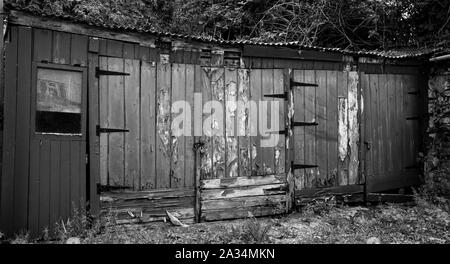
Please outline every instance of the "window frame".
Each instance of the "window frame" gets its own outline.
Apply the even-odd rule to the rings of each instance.
[[[36,139],[66,140],[82,141],[86,140],[86,136],[87,104],[87,71],[86,67],[81,67],[57,64],[33,62],[32,76],[31,95],[31,121],[30,132],[33,138]],[[37,132],[36,129],[37,96],[37,85],[38,69],[44,69],[64,71],[74,72],[78,72],[82,74],[81,97],[81,133],[79,134],[62,133],[50,132],[47,133],[43,132]]]

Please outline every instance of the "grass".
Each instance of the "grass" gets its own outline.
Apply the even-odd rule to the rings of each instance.
[[[394,244],[409,243],[450,243],[450,218],[448,210],[428,203],[423,200],[418,199],[415,206],[396,204],[388,204],[365,207],[339,206],[332,201],[320,202],[303,207],[300,211],[286,216],[259,218],[250,217],[240,220],[195,224],[188,227],[175,227],[167,223],[156,223],[145,225],[115,225],[114,215],[109,214],[99,220],[92,220],[88,218],[81,212],[73,213],[74,217],[68,221],[59,223],[56,229],[56,238],[52,243],[64,243],[70,237],[79,237],[82,243],[115,243],[119,244],[164,243],[210,243],[215,244],[244,243],[366,243],[371,240]],[[13,243],[48,243],[51,236],[44,233],[40,241],[31,241],[28,235],[23,233],[8,242]]]

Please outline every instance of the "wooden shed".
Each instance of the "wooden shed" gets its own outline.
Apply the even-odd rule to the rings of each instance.
[[[426,69],[423,61],[432,51],[354,52],[337,49],[301,46],[297,43],[256,43],[248,41],[218,41],[160,32],[146,32],[131,28],[112,28],[105,25],[91,25],[70,17],[38,16],[26,11],[10,10],[7,21],[3,107],[3,140],[0,199],[0,231],[8,233],[29,229],[34,235],[57,222],[68,218],[75,208],[87,208],[93,215],[109,211],[116,214],[118,223],[144,223],[161,220],[166,216],[166,210],[185,223],[246,217],[250,211],[255,216],[282,214],[288,212],[304,199],[324,194],[364,194],[389,190],[417,184],[421,170],[418,158],[423,148],[422,124],[425,120]],[[256,107],[257,120],[268,119],[271,128],[278,121],[280,129],[266,134],[254,133],[251,120]],[[183,115],[193,126],[173,127],[173,121]],[[185,102],[185,111],[174,110],[172,106],[179,101]],[[266,148],[262,142],[276,140],[276,144]],[[218,111],[211,101],[219,103],[224,111]],[[225,117],[219,121],[213,118],[219,114]],[[277,101],[279,107],[265,102]]]

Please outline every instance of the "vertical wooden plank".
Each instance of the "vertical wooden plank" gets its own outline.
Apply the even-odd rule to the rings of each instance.
[[[250,86],[249,69],[238,69],[238,93],[237,124],[239,156],[239,176],[251,176],[251,165],[250,130],[249,118],[250,112]]]
[[[397,113],[396,117],[398,133],[397,143],[396,150],[396,157],[398,157],[398,170],[403,171],[406,166],[405,161],[404,143],[405,133],[405,124],[404,101],[404,80],[403,75],[399,75],[396,79],[396,97]]]
[[[294,137],[293,135],[294,142],[292,142],[294,147],[294,164],[305,164],[305,126],[299,126],[293,128]],[[305,117],[305,89],[312,89],[307,87],[293,87],[293,103],[294,111],[293,122],[306,122]],[[298,169],[293,171],[296,190],[300,190],[306,188],[305,175],[305,169]],[[295,70],[293,73],[293,77],[294,81],[299,82],[304,82],[304,70]]]
[[[185,129],[185,167],[184,171],[185,175],[184,180],[184,186],[187,188],[194,188],[196,173],[195,175],[194,158],[195,154],[194,149],[194,118],[192,117],[192,113],[194,106],[194,91],[196,83],[195,82],[195,69],[194,65],[190,64],[186,66],[186,109],[191,111],[185,113],[185,120],[190,120],[190,124],[186,124]]]
[[[220,103],[222,108],[223,113],[219,113],[213,114],[219,109],[215,109],[211,112],[213,112],[212,119],[213,145],[213,178],[224,178],[226,174],[226,151],[225,128],[225,111],[224,113],[223,108],[225,101],[225,83],[224,68],[212,68],[211,79],[212,100]]]
[[[262,114],[263,119],[260,118],[258,121],[267,120],[261,125],[263,126],[259,125],[261,136],[261,141],[266,140],[268,143],[270,139],[271,141],[270,131],[273,127],[272,120],[272,111],[271,103],[273,99],[269,97],[264,97],[264,95],[269,95],[274,93],[274,69],[262,69],[262,88],[261,93],[263,97],[262,100],[267,102],[267,104],[262,104],[259,109],[261,116]],[[265,175],[274,173],[275,152],[273,147],[267,147],[261,146],[261,158],[263,174]],[[262,60],[268,63],[274,60]]]
[[[171,163],[172,173],[170,181],[170,186],[173,188],[179,188],[184,186],[185,172],[185,138],[183,134],[185,129],[186,123],[182,122],[181,126],[176,127],[172,126],[171,130],[172,138],[172,150]],[[171,105],[176,103],[178,104],[181,102],[185,101],[186,85],[185,64],[178,64],[176,63],[172,65],[172,94]],[[177,121],[176,120],[184,117],[186,113],[182,110],[176,109],[180,112],[171,112],[171,120]],[[184,105],[186,103],[181,103]]]
[[[48,30],[40,29],[33,29],[34,37],[34,48],[33,52],[34,56],[34,61],[39,62],[51,62],[52,60],[52,31]]]
[[[310,165],[317,165],[316,152],[316,126],[309,126],[305,128],[305,164]],[[305,87],[305,122],[313,122],[317,120],[316,115],[316,91],[321,87]],[[313,183],[318,173],[318,168],[311,168],[309,169],[305,169],[305,177],[306,175],[305,186],[306,188],[310,188],[314,187]],[[306,70],[304,73],[304,81],[307,83],[316,83],[316,72],[313,70]]]
[[[250,93],[252,104],[250,104],[250,114],[249,119],[250,123],[251,143],[251,165],[252,170],[251,175],[256,176],[263,175],[263,171],[261,155],[260,136],[258,126],[259,122],[258,118],[261,113],[259,110],[259,105],[262,98],[261,91],[262,69],[253,69],[250,73]],[[256,113],[256,115],[252,115],[252,113]]]
[[[114,128],[124,128],[125,124],[124,120],[125,116],[124,95],[125,95],[124,86],[124,76],[108,76],[108,111],[107,109],[108,117],[108,126]],[[124,153],[124,133],[110,133],[108,136],[108,184],[112,186],[124,186],[124,162],[125,158]],[[108,70],[113,71],[123,72],[124,68],[124,60],[120,58],[108,58]]]
[[[388,120],[387,103],[388,99],[387,94],[387,80],[386,75],[379,75],[379,90],[380,88],[379,96],[379,100],[380,104],[379,109],[380,132],[380,136],[379,140],[380,144],[380,156],[379,156],[381,164],[380,165],[380,173],[386,173],[388,169],[387,165],[388,159],[388,139],[387,130]]]
[[[238,177],[238,152],[237,129],[237,117],[236,119],[237,111],[237,70],[234,68],[225,68],[225,111],[225,126],[226,148],[226,177]]]
[[[387,139],[388,151],[387,155],[388,159],[387,166],[388,164],[388,171],[391,172],[395,171],[394,166],[395,161],[394,150],[396,144],[395,137],[396,124],[395,115],[396,110],[395,97],[396,92],[395,89],[395,75],[390,74],[386,76],[388,80],[387,87],[387,98],[388,102],[387,107],[388,114],[387,119]]]
[[[13,217],[16,230],[27,225],[28,192],[29,178],[29,141],[30,112],[31,82],[32,69],[31,65],[32,51],[32,39],[31,28],[25,27],[19,27],[18,38],[18,51],[18,71],[17,94],[17,107],[15,111],[17,112],[16,135],[16,147],[14,163],[15,164],[14,201],[14,215]],[[37,171],[31,171],[33,175]]]
[[[39,212],[39,231],[42,231],[44,228],[49,227],[50,221],[50,168],[50,142],[47,140],[43,140],[40,147],[39,162],[39,206],[38,204]]]
[[[373,140],[372,125],[372,111],[373,97],[372,95],[373,87],[370,86],[370,82],[369,75],[361,73],[361,85],[363,93],[364,111],[362,116],[365,120],[365,141],[363,147],[363,151],[366,153],[365,157],[365,168],[366,179],[373,175],[373,150],[370,145]]]
[[[371,150],[373,159],[372,168],[373,166],[373,174],[376,175],[380,173],[380,168],[381,164],[380,157],[380,146],[379,142],[380,134],[379,109],[379,88],[378,75],[374,74],[369,74],[369,78],[371,93],[371,109],[372,131],[373,134],[371,142],[372,144]]]
[[[140,185],[140,143],[139,145],[140,137],[140,130],[139,126],[140,116],[140,61],[137,60],[125,59],[125,67],[124,72],[130,73],[130,75],[125,77],[124,90],[125,88],[125,122],[124,126],[130,131],[125,134],[125,181],[124,186],[133,186],[134,190],[138,190]]]
[[[109,127],[108,109],[109,109],[109,80],[108,76],[100,76],[98,81],[99,107],[99,126],[104,127]],[[108,170],[109,140],[109,135],[106,133],[101,133],[100,136],[100,185],[106,185],[109,183],[108,174]],[[103,57],[99,57],[99,69],[109,69],[108,64],[108,58],[101,56]],[[89,86],[91,90],[96,88],[93,86]],[[95,71],[93,74],[95,75]]]
[[[52,231],[56,223],[59,219],[60,215],[60,181],[61,173],[60,175],[61,155],[60,148],[61,145],[59,141],[51,141],[50,146],[50,191],[49,195],[50,203],[50,209],[49,224]]]
[[[171,64],[163,64],[159,63],[157,67],[157,108],[158,106],[157,115],[157,152],[156,159],[157,169],[156,188],[170,188],[170,183],[171,173],[170,162],[172,153],[171,148],[171,137],[170,128],[171,120],[170,116],[171,96]]]
[[[212,129],[212,123],[210,115],[212,114],[211,102],[212,98],[211,79],[212,69],[207,67],[203,68],[197,67],[196,69],[198,74],[195,76],[199,76],[199,80],[202,94],[203,110],[202,123],[202,127],[203,135],[200,140],[203,144],[203,148],[201,152],[201,157],[200,167],[201,179],[205,179],[212,178],[213,170],[212,172],[213,160],[213,152]]]
[[[326,137],[327,145],[327,178],[328,184],[335,186],[339,185],[338,168],[338,143],[338,100],[337,95],[338,91],[337,78],[337,71],[327,71],[327,127]]]
[[[74,210],[80,210],[80,178],[81,174],[79,165],[82,159],[80,152],[80,144],[83,144],[78,141],[70,141],[70,148],[70,203],[71,213],[70,211],[71,217]]]
[[[338,154],[339,158],[338,167],[338,180],[340,187],[348,184],[349,157],[349,134],[348,105],[348,73],[344,71],[339,73],[337,77],[338,87],[338,112],[339,116],[338,121]]]
[[[100,49],[100,42],[99,38],[95,37],[89,37],[88,52],[93,53],[99,53]],[[54,34],[56,34],[55,32]]]
[[[4,93],[3,112],[4,116],[3,125],[3,138],[2,161],[2,173],[0,189],[0,225],[6,234],[12,234],[14,202],[14,180],[15,170],[14,166],[15,148],[16,134],[15,136],[16,116],[16,100],[17,78],[18,30],[18,26],[12,26],[10,30],[10,41],[5,48],[5,70]]]
[[[145,62],[142,62],[141,71],[141,91],[140,116],[141,120],[140,122],[141,136],[140,147],[141,155],[140,159],[141,161],[141,182],[140,189],[146,190],[155,188],[156,186],[156,129],[156,68],[149,63]]]
[[[30,146],[30,169],[33,173],[30,174],[28,200],[28,219],[24,223],[26,227],[28,222],[28,229],[33,237],[39,235],[39,219],[40,207],[39,209],[40,201],[39,179],[40,167],[40,150],[41,140],[32,140]],[[16,232],[20,228],[24,228],[24,226],[20,226],[16,224]]]
[[[61,142],[60,177],[60,210],[59,208],[61,218],[66,221],[70,215],[71,211],[70,212],[71,204],[70,200],[71,194],[71,180],[70,182],[71,176],[70,172],[71,156],[71,146],[70,142],[66,141]]]
[[[286,129],[285,138],[285,161],[286,181],[288,186],[288,190],[286,193],[286,212],[288,213],[294,208],[296,203],[295,198],[295,190],[299,189],[304,187],[304,176],[300,182],[302,184],[297,188],[293,170],[292,165],[294,163],[295,149],[295,143],[294,145],[295,137],[294,132],[292,128],[292,123],[294,120],[295,112],[294,91],[291,86],[291,80],[294,79],[294,74],[290,68],[283,70],[283,77],[284,81],[283,85],[284,91],[287,96],[284,109],[285,113],[285,131]],[[299,100],[300,105],[304,106],[304,100]],[[299,139],[301,142],[304,138],[304,137]],[[300,172],[304,175],[304,170]],[[303,72],[301,72],[302,77],[303,79]],[[302,115],[304,116],[304,110]],[[303,152],[303,149],[300,150]]]
[[[123,56],[123,42],[119,41],[111,40],[106,40],[106,55],[112,57],[122,58]]]
[[[83,35],[80,35],[72,34],[71,41],[71,64],[74,65],[85,66],[87,65],[88,43],[88,37]]]
[[[53,33],[53,63],[60,64],[69,64],[70,62],[71,40],[71,35],[67,33],[55,31]]]
[[[277,145],[275,148],[274,155],[275,160],[274,163],[274,172],[281,175],[285,173],[285,135],[279,133],[277,140],[278,140]],[[284,94],[284,82],[290,80],[284,80],[283,69],[274,69],[274,83],[273,94]],[[278,113],[272,111],[271,115],[278,114],[279,118],[278,126],[278,130],[286,130],[285,119],[285,104],[286,100],[282,98],[279,98],[274,100],[279,102],[279,108]]]
[[[327,163],[327,72],[321,70],[316,72],[316,82],[318,85],[317,89],[316,104],[316,113],[318,126],[317,126],[315,142],[316,140],[316,150],[318,170],[319,174],[317,175],[316,180],[314,184],[315,187],[324,187],[328,185],[327,180],[327,174],[328,170]]]
[[[107,96],[101,99],[99,98],[99,80],[95,75],[95,70],[99,65],[99,58],[97,54],[89,53],[89,70],[88,72],[89,76],[88,82],[89,84],[88,89],[88,104],[89,122],[88,126],[89,130],[89,182],[87,183],[89,187],[88,193],[89,201],[88,207],[92,216],[97,216],[100,210],[100,202],[99,195],[97,192],[97,184],[102,183],[101,176],[104,173],[104,183],[106,183],[106,173],[102,172],[101,167],[105,168],[107,163],[101,163],[106,161],[106,159],[101,160],[101,155],[106,153],[101,153],[101,135],[99,138],[94,128],[98,125],[101,125],[100,112],[104,112],[105,106],[99,104],[100,100],[104,103]],[[103,81],[107,81],[105,77],[101,77]],[[103,147],[102,151],[107,150],[106,144],[104,149]],[[104,139],[103,143],[108,143]],[[108,67],[102,66],[104,68]]]
[[[79,179],[80,177],[78,189],[79,187],[79,197],[77,201],[79,202],[80,210],[82,210],[86,209],[86,193],[87,189],[86,172],[86,161],[87,163],[86,156],[86,148],[87,146],[85,141],[80,141],[80,146],[79,173]]]
[[[150,61],[150,51],[149,47],[141,46],[139,46],[139,59],[143,61]]]
[[[359,106],[360,104],[359,81],[359,73],[356,71],[350,71],[349,74],[348,88],[349,104],[349,144],[350,150],[349,173],[349,185],[356,184],[358,183],[360,172],[360,155],[359,157],[360,150],[360,146],[359,142],[360,138],[360,131],[361,127],[359,122],[360,116]]]
[[[132,43],[124,43],[123,46],[123,58],[126,59],[135,59],[135,49],[134,51],[135,45]]]

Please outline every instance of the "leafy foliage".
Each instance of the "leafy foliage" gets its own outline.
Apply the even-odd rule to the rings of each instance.
[[[347,48],[356,50],[363,49],[386,48],[392,46],[432,46],[444,40],[450,35],[450,1],[428,0],[267,0],[154,0],[9,0],[8,3],[15,6],[25,7],[34,12],[61,15],[69,15],[93,23],[114,26],[128,26],[140,29],[150,29],[201,36],[219,39],[248,39],[260,41],[298,41],[303,44]]]

